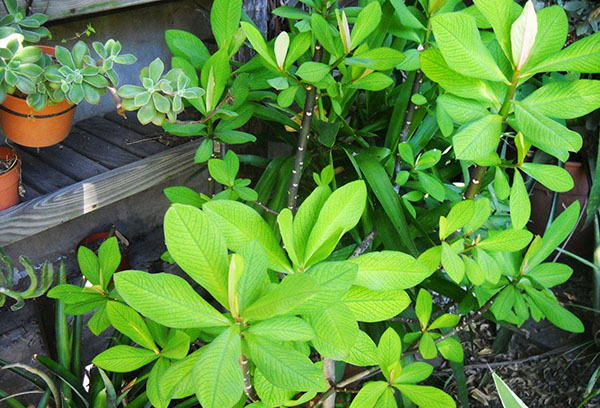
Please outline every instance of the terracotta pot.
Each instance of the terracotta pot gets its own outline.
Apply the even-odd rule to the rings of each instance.
[[[0,147],[0,160],[11,160],[15,157],[17,157],[16,163],[7,171],[3,173],[0,173],[0,210],[3,210],[12,206],[19,202],[19,198],[18,191],[20,182],[21,166],[21,162],[15,150],[7,147]]]
[[[25,99],[7,95],[6,99],[0,107],[0,123],[5,135],[17,144],[32,147],[47,147],[58,143],[66,138],[69,133],[72,124],[76,106],[65,100],[53,105],[48,105],[40,111],[36,111],[28,105]],[[45,54],[53,56],[55,52],[53,47],[39,46]]]

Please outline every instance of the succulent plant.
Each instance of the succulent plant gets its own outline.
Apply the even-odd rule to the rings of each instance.
[[[42,58],[42,52],[39,48],[32,46],[22,47],[23,36],[19,34],[12,34],[4,47],[0,47],[0,103],[3,102],[7,94],[14,93],[17,89],[24,94],[31,94],[36,92],[36,83],[42,75],[44,70],[38,63]]]
[[[38,13],[28,16],[23,8],[18,6],[16,0],[7,0],[3,2],[8,10],[8,14],[0,19],[0,38],[4,38],[13,32],[23,35],[26,42],[34,43],[50,35],[49,30],[42,25],[47,21],[47,16],[43,14]]]
[[[182,112],[184,108],[183,99],[196,99],[204,94],[204,89],[197,87],[190,87],[190,80],[181,69],[172,69],[163,75],[164,71],[164,64],[158,57],[151,64],[140,71],[140,79],[143,86],[125,85],[119,89],[118,93],[123,99],[123,109],[128,110],[138,110],[137,117],[142,124],[153,123],[160,126],[167,119],[174,122],[178,113]]]

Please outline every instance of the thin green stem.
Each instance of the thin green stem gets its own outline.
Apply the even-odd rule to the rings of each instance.
[[[573,253],[564,249],[559,247],[560,248],[556,248],[556,251],[563,254],[568,256],[589,267],[597,271],[600,271],[600,265],[596,265],[592,262]]]

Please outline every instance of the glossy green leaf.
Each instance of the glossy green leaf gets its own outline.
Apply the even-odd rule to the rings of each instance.
[[[127,305],[111,301],[107,303],[106,309],[111,325],[117,330],[122,333],[141,346],[150,350],[157,351],[158,349],[146,324],[140,315]]]
[[[300,66],[296,72],[296,75],[300,77],[303,80],[310,83],[316,83],[324,79],[327,74],[328,74],[330,69],[328,65],[321,63],[311,61],[307,61]]]
[[[574,185],[572,177],[567,171],[560,167],[554,165],[550,165],[534,163],[523,163],[520,168],[526,173],[538,181],[552,191],[561,192],[566,192],[572,189]]]
[[[393,384],[397,389],[410,400],[414,403],[423,408],[454,408],[456,405],[452,397],[441,390],[430,386],[425,386],[402,384]]]
[[[400,375],[394,379],[394,383],[399,384],[413,384],[422,381],[426,379],[432,374],[433,370],[433,366],[427,363],[423,362],[416,362],[403,367]]]
[[[498,231],[482,240],[477,246],[482,249],[494,251],[507,251],[511,252],[518,251],[526,247],[531,241],[533,237],[532,233],[526,230],[520,230],[508,229],[506,230]]]
[[[93,359],[93,363],[97,366],[105,370],[115,372],[128,372],[133,371],[153,361],[159,357],[154,351],[125,345],[119,345],[110,348],[102,352]]]
[[[457,160],[482,160],[488,158],[496,149],[499,142],[502,128],[502,117],[498,115],[488,115],[468,125],[458,132],[452,139]]]
[[[528,194],[522,177],[519,171],[515,170],[513,179],[513,183],[510,192],[510,213],[513,229],[523,229],[527,224],[531,214],[531,206]]]
[[[350,39],[350,49],[356,48],[361,43],[376,29],[382,17],[382,11],[379,2],[370,2],[359,12],[351,32]]]
[[[371,408],[375,407],[377,401],[384,393],[389,386],[386,382],[380,381],[372,381],[367,383],[363,386],[350,405],[350,408]]]
[[[600,106],[600,81],[596,80],[580,79],[582,80],[552,82],[538,89],[523,100],[523,103],[534,108],[540,113],[551,118],[564,119],[572,119],[583,116],[599,108]]]
[[[572,268],[566,265],[558,263],[543,263],[536,266],[524,276],[533,278],[538,283],[549,289],[554,286],[559,285],[567,281],[571,276],[573,272]]]
[[[378,365],[378,354],[377,347],[369,335],[362,331],[360,331],[355,345],[350,350],[348,354],[344,359],[348,363],[359,366],[363,366]]]
[[[464,353],[463,348],[460,342],[454,338],[450,337],[436,344],[441,355],[447,360],[455,362],[462,362],[464,359]]]
[[[431,294],[426,290],[421,288],[419,290],[415,306],[415,312],[418,319],[422,328],[426,328],[428,326],[432,311],[432,307],[433,303]]]
[[[462,259],[453,249],[447,242],[442,242],[441,262],[443,267],[446,272],[454,282],[459,283],[461,282],[464,276],[465,272],[465,265]]]
[[[310,322],[315,331],[316,337],[313,341],[313,345],[320,354],[328,358],[339,360],[345,358],[356,343],[359,335],[359,329],[358,324],[350,308],[341,302],[337,302],[324,309],[310,314]]]
[[[357,321],[370,322],[384,321],[397,315],[407,308],[410,303],[410,299],[405,291],[400,290],[380,292],[358,286],[354,286],[345,294],[342,300],[352,311]]]
[[[426,266],[409,255],[395,251],[382,251],[380,252],[371,252],[349,260],[351,262],[358,265],[358,273],[356,279],[355,284],[376,291],[383,291],[413,288],[433,273]]]

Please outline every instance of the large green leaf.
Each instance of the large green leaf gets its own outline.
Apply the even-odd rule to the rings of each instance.
[[[228,200],[214,200],[203,204],[203,210],[218,227],[225,239],[228,248],[234,251],[239,251],[248,243],[254,240],[261,244],[268,258],[269,268],[279,272],[290,273],[291,269],[289,262],[268,225],[260,215],[260,214],[251,208],[239,202]]]
[[[160,380],[165,374],[170,365],[169,360],[163,357],[157,360],[149,374],[146,384],[146,392],[148,399],[155,408],[168,408],[170,400],[168,396],[160,386]]]
[[[299,314],[299,309],[303,304],[311,302],[317,296],[319,288],[318,283],[311,277],[305,274],[293,274],[285,277],[277,287],[261,297],[256,301],[248,306],[242,314],[245,319],[250,320],[263,320],[280,315]]]
[[[470,77],[495,81],[508,81],[481,40],[474,18],[464,13],[456,12],[454,13],[446,13],[435,16],[432,20],[432,26],[436,41],[449,67],[455,71]]]
[[[466,98],[474,99],[480,101],[488,106],[494,105],[500,107],[500,102],[493,89],[490,83],[486,81],[469,77],[450,69],[441,52],[437,49],[426,49],[420,53],[420,61],[421,69],[429,79],[440,84],[440,86],[452,94]]]
[[[254,372],[253,381],[253,385],[259,398],[263,404],[261,407],[279,407],[284,405],[285,403],[293,398],[294,392],[277,387],[268,381],[260,369],[256,368]]]
[[[568,129],[566,127],[543,115],[535,109],[525,103],[515,102],[515,110],[516,118],[519,129],[527,140],[533,145],[563,161],[567,161],[569,156],[568,152],[576,152],[582,147],[582,139],[579,134]]]
[[[526,98],[523,103],[534,108],[540,113],[549,117],[560,119],[571,119],[586,115],[600,107],[600,81],[596,80],[587,80],[583,79],[581,80],[554,82],[548,84],[538,89]]]
[[[314,34],[316,38],[326,51],[332,55],[336,55],[337,49],[334,41],[331,32],[329,24],[326,19],[322,17],[319,13],[313,13],[310,18],[311,27]]]
[[[403,384],[393,384],[397,389],[411,401],[420,407],[425,408],[452,408],[456,407],[456,404],[450,395],[447,394],[440,389],[429,386],[423,386]]]
[[[107,288],[113,274],[118,268],[121,262],[121,256],[119,248],[119,244],[117,238],[113,236],[103,242],[98,251],[98,258],[100,266],[100,282],[103,288]]]
[[[538,27],[538,31],[529,61],[524,66],[522,72],[530,72],[530,67],[534,67],[551,55],[560,51],[563,47],[566,41],[569,28],[568,20],[564,8],[558,5],[555,5],[541,9],[537,13]]]
[[[242,13],[242,0],[215,0],[212,5],[211,9],[210,18],[211,28],[215,39],[220,49],[226,48],[234,41],[235,35],[238,29]]]
[[[437,99],[437,104],[443,107],[449,116],[455,121],[461,124],[466,124],[480,119],[489,115],[488,110],[481,104],[475,100],[458,97],[450,94],[442,94]]]
[[[226,326],[230,324],[229,320],[221,314],[196,293],[186,281],[178,276],[162,273],[152,274],[140,271],[124,271],[115,275],[115,284],[119,293],[128,304],[143,315],[165,326],[175,328],[196,328]]]
[[[345,294],[342,300],[350,309],[354,314],[356,320],[366,322],[374,322],[387,320],[399,314],[407,308],[410,303],[410,298],[404,290],[383,291],[375,291],[359,286],[354,286]]]
[[[324,79],[329,72],[330,68],[327,64],[310,61],[306,61],[300,66],[296,72],[296,75],[300,77],[303,80],[310,83],[316,83]]]
[[[557,300],[548,294],[526,286],[524,288],[526,292],[535,304],[551,323],[564,330],[576,333],[583,333],[585,328],[583,324],[578,317],[566,309],[559,305]]]
[[[389,378],[390,371],[389,368],[399,362],[400,360],[402,349],[402,343],[398,334],[392,327],[388,327],[381,337],[377,349],[377,353],[378,363],[381,368],[382,372],[386,378]]]
[[[106,306],[106,310],[111,324],[115,329],[122,333],[141,346],[154,351],[158,351],[157,347],[149,330],[145,322],[140,315],[131,308],[130,307],[118,302],[109,301]]]
[[[510,251],[508,252],[518,251],[526,247],[533,237],[532,233],[526,230],[518,230],[509,229],[497,232],[487,237],[478,244],[477,247],[483,249],[493,251]]]
[[[465,272],[465,265],[462,259],[447,242],[442,242],[441,262],[443,267],[447,274],[451,277],[454,282],[459,283],[461,282],[464,276]]]
[[[300,318],[295,316],[278,316],[253,324],[248,330],[248,332],[274,341],[307,341],[312,340],[315,336],[314,330],[312,328],[307,322]]]
[[[572,268],[566,265],[558,263],[543,263],[528,271],[525,276],[535,279],[536,282],[548,288],[564,283],[570,278],[573,272]]]
[[[584,73],[593,73],[598,72],[598,66],[600,66],[600,32],[581,39],[555,54],[543,60],[534,67],[531,67],[528,73],[560,71],[572,71]]]
[[[356,343],[359,333],[359,328],[356,320],[351,310],[345,304],[340,301],[322,310],[315,312],[310,315],[310,322],[315,331],[316,337],[313,341],[313,345],[321,355],[333,359],[339,360],[345,358]]]
[[[253,25],[247,22],[243,21],[240,24],[246,36],[251,44],[253,49],[270,65],[276,68],[278,67],[271,53],[268,48],[264,38],[259,30]]]
[[[189,60],[196,70],[202,70],[204,65],[211,55],[207,48],[199,38],[193,34],[182,30],[167,30],[165,33],[165,39],[171,53],[176,57],[180,57]]]
[[[302,263],[306,260],[304,256],[309,235],[314,227],[322,207],[331,194],[331,189],[327,186],[318,186],[302,203],[299,207],[293,222],[293,241],[294,249],[299,259]]]
[[[474,0],[473,2],[477,8],[490,24],[493,29],[497,39],[505,55],[509,58],[511,57],[511,37],[510,33],[512,24],[517,18],[520,13],[520,7],[512,0]]]
[[[382,251],[380,252],[371,252],[349,260],[349,261],[358,265],[358,272],[355,284],[361,286],[378,291],[382,291],[413,288],[433,273],[429,268],[409,255],[395,251]]]
[[[238,327],[230,327],[222,333],[205,348],[194,369],[192,375],[196,381],[196,391],[199,401],[204,408],[231,408],[240,400],[244,387],[243,377],[239,362],[241,354],[241,344]]]
[[[432,374],[433,370],[433,366],[427,363],[423,362],[416,362],[404,367],[403,368],[401,374],[395,378],[394,383],[401,384],[411,384],[416,383],[422,381],[426,379]]]
[[[355,282],[357,273],[357,266],[350,262],[345,261],[341,262],[321,262],[307,270],[306,275],[310,276],[319,284],[319,289],[317,294],[312,301],[301,307],[302,313],[308,313],[319,310],[340,300]]]
[[[526,173],[538,181],[552,191],[561,192],[566,192],[572,189],[574,185],[571,175],[564,169],[558,166],[535,163],[523,163],[520,168]]]
[[[349,65],[358,66],[383,71],[392,69],[402,62],[405,58],[404,54],[394,49],[386,47],[379,47],[359,53],[355,53],[352,58],[346,58],[346,64]]]
[[[95,285],[100,285],[100,264],[98,258],[94,252],[88,248],[84,246],[80,246],[78,249],[77,259],[81,272],[85,277],[88,281]]]
[[[373,381],[365,384],[361,389],[352,402],[349,408],[373,408],[379,399],[390,385],[383,381]]]
[[[347,357],[343,360],[351,364],[359,366],[369,366],[378,364],[377,346],[375,344],[368,334],[362,331],[359,331],[359,335],[355,344],[349,352]]]
[[[502,129],[502,117],[498,115],[488,115],[468,125],[458,132],[453,138],[453,144],[456,158],[460,160],[474,160],[474,161],[487,159],[496,149],[499,142]]]
[[[227,283],[228,269],[227,248],[224,237],[218,230],[216,225],[207,214],[195,207],[179,204],[174,204],[166,211],[164,225],[165,241],[170,255],[183,270],[210,293],[223,305],[227,305]]]
[[[195,381],[194,377],[192,375],[193,370],[202,353],[207,349],[203,347],[180,360],[171,365],[165,374],[159,381],[159,386],[161,387],[162,391],[168,398],[181,399],[192,395],[196,392]]]
[[[99,354],[93,359],[93,363],[104,370],[116,372],[131,372],[153,361],[159,357],[155,352],[151,350],[133,347],[125,345],[119,345],[110,348]]]
[[[358,15],[352,30],[350,38],[350,49],[356,48],[365,38],[377,28],[382,16],[382,11],[379,2],[370,2],[362,9]]]
[[[325,390],[327,386],[321,370],[313,364],[309,358],[300,352],[290,347],[286,347],[258,336],[249,333],[244,337],[253,361],[264,376],[274,385],[283,389],[296,391]]]
[[[541,247],[532,255],[527,264],[527,269],[531,269],[545,260],[568,236],[576,225],[578,220],[580,209],[580,205],[578,201],[575,201],[553,221],[551,225],[544,234]]]
[[[510,208],[510,213],[513,229],[523,229],[527,224],[531,214],[531,206],[528,194],[522,177],[519,171],[515,170],[513,179],[513,183],[510,192],[510,198],[509,202]]]
[[[324,259],[332,252],[342,234],[354,228],[360,219],[364,210],[366,202],[366,188],[365,184],[361,179],[347,184],[333,192],[322,207],[316,222],[309,236],[306,247],[306,251],[304,256],[305,262],[304,266],[307,267]],[[338,237],[334,244],[330,239]]]

